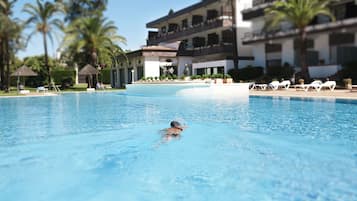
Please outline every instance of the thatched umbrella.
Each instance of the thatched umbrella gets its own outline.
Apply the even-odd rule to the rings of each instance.
[[[12,76],[16,76],[18,77],[17,81],[17,85],[19,85],[20,81],[20,77],[35,76],[39,75],[38,74],[30,69],[30,68],[24,65],[23,65],[10,75]],[[16,87],[19,89],[19,86]]]
[[[78,74],[81,75],[89,76],[90,78],[88,85],[89,83],[89,87],[91,87],[91,83],[92,75],[96,75],[100,72],[98,70],[91,65],[89,64],[88,64],[82,68],[79,72]]]

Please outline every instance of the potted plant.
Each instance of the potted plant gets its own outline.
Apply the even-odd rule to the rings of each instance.
[[[303,85],[304,83],[304,79],[299,79],[298,81],[300,85]]]
[[[352,79],[351,78],[347,78],[343,80],[345,84],[346,89],[347,89],[351,90],[352,88]]]
[[[233,80],[229,74],[226,74],[224,77],[224,83],[230,84],[233,83]]]
[[[214,74],[215,80],[215,84],[223,84],[223,75],[221,74],[216,74],[215,76]]]

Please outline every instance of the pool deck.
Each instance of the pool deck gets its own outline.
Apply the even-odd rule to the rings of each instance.
[[[314,91],[310,91],[306,92],[301,90],[297,91],[296,89],[289,89],[287,90],[278,90],[274,91],[270,90],[264,91],[254,90],[250,90],[250,95],[255,96],[263,96],[284,97],[288,97],[309,98],[323,98],[332,99],[330,98],[337,99],[342,99],[357,100],[357,91],[352,92],[349,90],[344,89],[340,89],[332,91],[326,90],[318,92]]]
[[[310,91],[306,92],[301,90],[297,91],[296,89],[290,89],[286,90],[278,90],[274,91],[270,90],[251,90],[249,91],[249,95],[254,96],[262,96],[283,97],[288,97],[309,98],[313,98],[342,99],[357,100],[357,91],[350,92],[352,91],[349,90],[343,89],[337,89],[333,91],[326,90],[318,92],[314,91]],[[11,96],[0,96],[0,98],[5,98],[26,97],[41,97],[52,96],[56,96],[59,94],[49,92],[47,93],[38,93],[32,92],[30,93],[25,95]],[[91,92],[77,92],[80,93],[93,93]],[[99,91],[102,92],[110,92],[110,90],[108,91]],[[66,92],[61,92],[64,93],[68,93]]]

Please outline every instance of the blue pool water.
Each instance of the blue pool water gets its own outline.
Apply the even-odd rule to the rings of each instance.
[[[0,201],[114,201],[118,200],[131,201],[183,200],[224,201],[238,200],[243,201],[353,201],[357,200],[357,102],[349,101],[250,97],[249,99],[236,102],[220,100],[203,100],[174,97],[142,97],[128,96],[118,93],[95,93],[91,94],[66,94],[55,97],[17,98],[0,99]],[[182,139],[163,142],[157,131],[168,126],[171,119],[177,119],[187,124],[188,128],[182,134]]]

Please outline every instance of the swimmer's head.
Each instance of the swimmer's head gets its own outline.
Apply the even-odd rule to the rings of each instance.
[[[180,123],[176,121],[171,121],[170,125],[172,129],[173,128],[177,128],[178,129],[183,130],[183,129]]]

